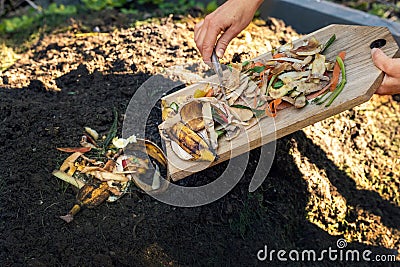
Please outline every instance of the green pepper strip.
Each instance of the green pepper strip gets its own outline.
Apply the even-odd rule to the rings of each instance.
[[[254,67],[251,69],[250,70],[257,73],[260,73],[265,70],[266,67],[264,66],[257,66],[255,67]]]
[[[341,81],[332,94],[332,95],[329,102],[327,103],[325,107],[329,107],[336,98],[342,91],[344,87],[347,82],[346,77],[346,72],[344,63],[342,59],[338,56],[337,55],[336,59],[340,67],[342,74],[342,79]]]
[[[331,36],[331,37],[324,46],[323,50],[322,48],[321,55],[330,45],[331,47],[332,43],[336,40],[336,36],[335,34]]]
[[[320,105],[324,103],[328,100],[331,95],[331,93],[329,90],[327,91],[320,96],[314,99],[312,102],[317,103],[315,104]]]
[[[225,130],[216,130],[216,131],[218,138],[224,135],[226,132]]]
[[[272,87],[275,89],[277,89],[281,88],[284,84],[282,80],[280,80],[275,83],[274,84]]]
[[[242,67],[244,67],[248,65],[249,63],[250,65],[250,61],[246,61],[242,63]]]

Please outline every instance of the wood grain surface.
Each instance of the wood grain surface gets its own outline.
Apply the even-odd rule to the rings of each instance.
[[[336,41],[324,53],[328,60],[334,61],[337,54],[341,51],[347,51],[345,62],[347,77],[347,83],[343,91],[330,106],[310,104],[300,110],[293,107],[279,111],[276,118],[262,118],[257,125],[244,132],[230,143],[223,138],[219,141],[218,158],[215,162],[184,161],[177,157],[171,149],[169,142],[165,143],[168,162],[169,174],[174,181],[179,180],[191,174],[234,157],[315,123],[331,116],[352,108],[369,100],[383,79],[384,74],[376,68],[371,59],[370,44],[377,39],[385,39],[388,43],[381,49],[390,57],[400,57],[399,48],[393,37],[387,28],[381,27],[346,25],[330,25],[293,42],[295,46],[299,46],[304,41],[313,36],[323,44],[335,33]],[[172,94],[165,96],[164,100],[168,103],[172,102],[179,96],[193,95],[194,91],[203,85],[194,84]],[[271,57],[270,52],[255,58],[261,60]],[[216,77],[212,76],[209,80],[216,83]]]

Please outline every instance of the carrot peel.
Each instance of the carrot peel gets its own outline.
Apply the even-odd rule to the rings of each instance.
[[[336,63],[335,62],[332,78],[332,83],[330,89],[331,92],[334,91],[337,86],[339,82],[340,73],[341,69],[337,60]],[[346,54],[346,52],[345,51],[341,51],[338,55],[338,57],[339,57],[344,61]]]
[[[281,104],[282,100],[281,97],[270,102],[265,111],[267,116],[272,117],[276,117],[277,109],[277,107]]]

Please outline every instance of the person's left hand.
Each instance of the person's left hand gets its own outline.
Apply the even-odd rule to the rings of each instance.
[[[386,55],[382,50],[374,47],[371,51],[372,58],[375,65],[385,73],[385,75],[382,83],[375,93],[382,95],[387,95],[400,94],[400,58],[391,58]]]

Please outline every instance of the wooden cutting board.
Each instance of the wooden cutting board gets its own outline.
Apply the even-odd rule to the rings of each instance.
[[[377,39],[385,39],[387,43],[382,49],[389,57],[400,57],[400,50],[392,35],[386,27],[381,27],[346,25],[330,25],[293,42],[295,46],[299,44],[313,36],[323,44],[335,33],[336,41],[324,53],[328,60],[334,61],[340,51],[347,51],[345,62],[347,77],[347,84],[341,93],[330,106],[310,104],[300,110],[293,107],[279,111],[276,118],[264,118],[260,120],[257,126],[251,128],[230,142],[223,139],[219,141],[218,158],[215,162],[185,161],[177,157],[171,149],[169,142],[165,144],[168,161],[169,174],[174,181],[179,180],[189,175],[244,153],[317,122],[361,104],[369,100],[382,81],[384,74],[376,68],[371,59],[370,44]],[[178,96],[184,96],[193,95],[194,91],[204,85],[194,84],[162,98],[168,103],[175,102]],[[270,57],[270,52],[255,59]],[[211,77],[210,81],[217,82],[216,77]]]

